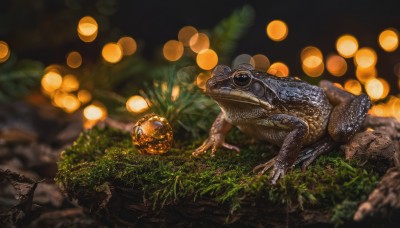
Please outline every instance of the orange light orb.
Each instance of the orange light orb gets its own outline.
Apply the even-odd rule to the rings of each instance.
[[[288,33],[288,27],[285,22],[284,22],[281,20],[272,20],[266,27],[266,32],[269,38],[274,41],[281,41],[285,39],[287,37]]]
[[[84,116],[87,120],[94,121],[98,121],[103,119],[106,117],[107,113],[104,107],[101,105],[95,103],[93,104],[86,106],[83,111]]]
[[[287,65],[282,62],[276,62],[272,64],[271,65],[269,69],[268,68],[268,73],[279,77],[285,77],[289,75],[289,69]]]
[[[82,58],[79,52],[73,51],[67,55],[67,57],[66,61],[68,66],[74,69],[75,69],[81,66],[82,62]]]
[[[316,47],[312,46],[308,46],[303,49],[301,53],[302,68],[305,73],[309,76],[313,77],[317,77],[321,75],[323,73],[324,69],[323,56],[321,50]]]
[[[218,63],[218,56],[214,50],[210,49],[206,49],[199,52],[199,53],[196,58],[196,61],[197,63],[200,68],[206,70],[210,70],[214,68]]]
[[[375,51],[372,48],[366,47],[359,49],[356,53],[354,57],[354,61],[357,67],[366,68],[372,67],[376,65],[377,59],[377,55]]]
[[[116,43],[110,43],[112,42],[105,44],[102,50],[102,56],[104,60],[110,63],[114,63],[113,64],[118,62],[122,59],[123,53],[121,46]]]
[[[203,73],[199,73],[196,79],[196,84],[200,89],[205,90],[206,88],[206,84],[207,80],[211,77],[211,74],[209,73],[205,73],[201,72]]]
[[[355,95],[357,95],[361,94],[362,90],[362,87],[359,81],[351,79],[349,80],[347,80],[344,85],[345,90]]]
[[[383,50],[384,50],[387,52],[391,52],[395,51],[398,47],[399,43],[399,38],[398,31],[392,27],[381,32],[378,39],[379,44]]]
[[[197,29],[192,26],[186,26],[182,28],[181,28],[179,32],[178,33],[178,40],[186,47],[190,45],[190,41],[193,36],[198,33]]]
[[[386,98],[390,91],[390,87],[388,83],[385,79],[381,78],[377,78],[381,83],[383,87],[383,91],[381,97],[378,99],[382,99]]]
[[[136,95],[129,98],[126,103],[126,107],[129,112],[140,113],[146,111],[149,107],[149,106],[146,101],[142,96]]]
[[[358,49],[358,42],[356,38],[354,36],[346,34],[347,35],[342,35],[341,38],[340,36],[336,42],[336,48],[339,54],[345,58],[349,58],[354,56],[354,55]]]
[[[168,43],[167,41],[163,47],[163,54],[166,60],[167,59],[169,61],[176,61],[180,59],[182,57],[184,50],[183,44],[181,42],[174,40],[169,40]]]
[[[84,104],[88,102],[92,99],[92,96],[90,92],[86,90],[79,90],[77,96],[79,101],[83,104]]]
[[[74,75],[68,74],[63,77],[62,84],[60,88],[62,91],[69,92],[75,91],[79,89],[79,82],[77,78]]]
[[[9,47],[7,43],[3,41],[0,41],[0,63],[2,63],[8,60],[10,55],[10,52]]]
[[[93,17],[89,16],[84,16],[86,17],[81,18],[78,24],[77,30],[79,38],[83,41],[86,42],[90,42],[94,41],[97,36],[98,30],[98,25],[96,21]]]
[[[331,55],[327,58],[326,63],[326,67],[329,72],[331,75],[339,77],[344,75],[346,73],[347,69],[347,64],[346,60],[342,57],[337,55]]]
[[[204,33],[196,33],[191,37],[189,42],[191,50],[196,53],[198,53],[203,50],[208,49],[209,49],[210,45],[209,37]]]
[[[117,43],[122,48],[123,54],[123,55],[127,56],[132,55],[136,52],[137,48],[137,44],[135,40],[131,37],[126,36],[119,39]]]
[[[64,110],[65,111],[69,113],[75,112],[80,107],[80,103],[78,99],[75,95],[71,94],[69,94],[65,96],[62,102],[62,106]]]
[[[356,72],[356,76],[359,81],[364,84],[369,80],[376,78],[378,73],[376,68],[374,66],[366,68],[358,67],[357,66]]]
[[[41,85],[42,87],[45,91],[50,93],[60,88],[62,84],[62,79],[61,75],[56,72],[50,71],[44,75],[41,81]]]
[[[384,86],[381,81],[375,78],[374,79],[368,80],[365,85],[365,88],[367,93],[372,100],[377,100],[381,98],[383,96],[384,92]]]

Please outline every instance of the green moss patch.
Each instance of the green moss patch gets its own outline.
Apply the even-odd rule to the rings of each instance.
[[[300,210],[316,209],[327,212],[330,216],[332,223],[338,224],[352,217],[357,204],[366,197],[376,184],[379,178],[378,174],[358,166],[353,162],[345,161],[340,154],[334,152],[318,159],[304,173],[297,167],[292,170],[275,186],[271,185],[268,175],[258,176],[252,172],[253,167],[274,157],[263,144],[246,144],[238,145],[243,149],[239,155],[230,151],[220,149],[215,157],[210,157],[209,153],[199,157],[192,157],[191,154],[196,146],[201,144],[201,140],[188,144],[183,144],[179,148],[175,148],[163,155],[143,155],[138,153],[131,143],[130,135],[113,129],[101,129],[96,128],[82,134],[73,146],[65,150],[59,163],[59,170],[57,179],[65,188],[70,197],[80,199],[93,193],[104,191],[104,184],[117,185],[138,190],[142,195],[137,197],[151,201],[153,210],[159,210],[168,205],[175,205],[188,200],[194,202],[204,198],[222,205],[228,205],[229,213],[233,214],[243,206],[243,202],[251,200],[258,203],[263,202],[270,205],[284,205],[295,206]]]

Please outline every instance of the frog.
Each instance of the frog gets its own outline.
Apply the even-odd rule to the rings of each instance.
[[[303,171],[319,156],[333,150],[348,141],[358,132],[362,130],[362,125],[371,106],[371,102],[367,94],[354,95],[340,88],[328,80],[321,80],[318,87],[296,77],[281,77],[257,70],[250,64],[241,64],[233,69],[225,65],[219,65],[214,68],[212,75],[207,81],[205,93],[217,103],[221,111],[211,126],[208,137],[203,144],[196,148],[191,156],[199,156],[211,149],[211,157],[215,156],[217,151],[220,147],[235,151],[239,153],[240,149],[236,146],[225,141],[226,136],[233,126],[237,127],[240,131],[257,139],[280,147],[278,154],[270,160],[254,167],[253,171],[261,175],[269,171],[271,183],[276,184],[279,179],[283,178],[288,171],[298,164],[302,164]]]

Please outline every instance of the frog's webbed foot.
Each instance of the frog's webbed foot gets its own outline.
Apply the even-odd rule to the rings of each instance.
[[[340,145],[331,138],[333,137],[327,136],[319,141],[313,145],[309,147],[304,148],[300,153],[294,164],[295,165],[296,165],[302,162],[302,170],[305,171],[310,164],[317,158],[322,154],[331,151],[336,147]]]
[[[260,175],[263,175],[264,173],[272,168],[270,175],[271,182],[274,186],[276,184],[277,180],[278,180],[284,176],[287,170],[287,167],[280,162],[276,160],[276,157],[275,157],[263,164],[261,164],[257,166],[253,169],[253,172],[257,172],[259,176]]]
[[[280,162],[276,162],[273,169],[270,174],[271,182],[274,186],[276,183],[278,179],[283,178],[287,170],[287,166],[284,165]]]
[[[205,140],[203,144],[195,150],[192,154],[194,156],[198,156],[207,152],[207,150],[211,148],[211,156],[215,156],[217,149],[217,148],[221,146],[227,149],[236,151],[238,154],[240,151],[241,150],[237,147],[233,145],[229,144],[224,141],[224,136],[223,136],[220,134],[215,134],[217,135],[212,135],[206,140]]]
[[[209,137],[207,140],[205,140],[203,144],[195,150],[192,154],[193,156],[197,156],[203,154],[207,152],[207,150],[211,148],[211,156],[215,156],[218,147],[222,146],[222,147],[239,152],[240,150],[239,148],[233,145],[229,144],[225,142],[225,136],[231,128],[232,126],[225,118],[222,112],[221,112],[216,119],[213,124],[210,130]]]
[[[256,166],[256,167],[253,168],[253,172],[256,173],[258,173],[258,175],[262,175],[267,171],[272,168],[275,164],[275,157],[273,158],[267,162]]]

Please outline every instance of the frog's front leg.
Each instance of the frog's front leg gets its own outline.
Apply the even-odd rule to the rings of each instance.
[[[216,151],[219,146],[221,146],[234,151],[239,152],[240,150],[239,148],[233,145],[229,144],[225,142],[225,137],[226,135],[232,127],[232,123],[231,125],[224,117],[224,114],[221,112],[216,119],[213,124],[210,130],[209,134],[209,138],[205,140],[203,144],[195,150],[196,151],[192,153],[193,156],[197,156],[204,153],[210,148],[211,148],[211,156],[215,156]]]
[[[303,120],[297,117],[284,114],[278,114],[272,116],[266,120],[266,125],[270,126],[272,122],[273,128],[281,130],[287,130],[288,133],[283,140],[283,143],[279,152],[277,156],[273,159],[264,164],[255,167],[255,171],[261,169],[258,174],[262,174],[273,166],[271,173],[272,184],[275,184],[278,179],[283,177],[288,168],[289,168],[293,165],[300,153],[304,140],[307,136],[309,132],[309,127],[307,123]]]

